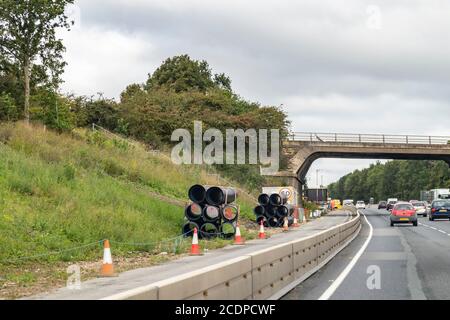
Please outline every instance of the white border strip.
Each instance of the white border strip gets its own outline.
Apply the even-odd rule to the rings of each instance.
[[[323,261],[318,265],[303,275],[299,278],[295,280],[287,286],[282,289],[275,294],[268,298],[267,300],[277,300],[281,298],[292,290],[297,286],[313,275],[323,267],[339,253],[344,249],[358,236],[361,229],[361,225],[352,237],[335,252],[329,256]]]
[[[353,268],[366,249],[372,238],[373,234],[373,228],[365,215],[363,215],[366,221],[370,228],[369,235],[364,244],[346,267],[331,285],[319,298],[318,300],[329,300],[334,293],[339,287]],[[359,214],[359,209],[358,212]]]

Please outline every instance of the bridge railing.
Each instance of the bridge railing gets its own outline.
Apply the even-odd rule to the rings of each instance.
[[[288,139],[292,141],[319,142],[363,143],[399,144],[418,144],[437,145],[450,144],[450,136],[431,136],[415,135],[371,134],[334,133],[323,133],[301,132],[293,132],[289,134]]]

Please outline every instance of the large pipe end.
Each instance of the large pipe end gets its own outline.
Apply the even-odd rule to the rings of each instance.
[[[275,205],[276,206],[281,205],[282,200],[280,195],[275,193],[271,195],[270,194],[269,201],[271,205]]]
[[[263,205],[268,205],[269,203],[269,199],[270,199],[268,194],[262,193],[264,194],[260,194],[258,198],[258,202],[259,204],[265,206]]]
[[[226,222],[221,225],[220,230],[224,238],[230,238],[234,237],[236,230],[236,224],[232,222]]]
[[[199,225],[196,223],[191,221],[187,221],[183,226],[182,231],[184,236],[187,237],[192,236],[195,228],[198,230],[199,230]]]
[[[185,210],[185,215],[188,220],[197,220],[201,218],[203,209],[202,206],[196,203],[191,203],[193,204],[188,205]]]
[[[258,216],[260,215],[264,215],[266,212],[266,210],[264,206],[263,205],[259,205],[254,208],[254,214]]]
[[[220,218],[221,210],[220,208],[216,206],[206,205],[203,210],[204,218],[207,221],[216,221]]]
[[[211,205],[220,205],[224,203],[225,201],[225,197],[224,193],[222,189],[218,187],[212,187],[208,189],[206,193],[206,201]]]
[[[198,184],[196,185],[191,186],[188,192],[189,199],[194,202],[199,204],[204,202],[206,197],[206,188],[203,186]]]
[[[224,220],[229,221],[235,221],[237,218],[239,214],[239,210],[237,206],[232,205],[228,205],[223,208],[222,213]]]

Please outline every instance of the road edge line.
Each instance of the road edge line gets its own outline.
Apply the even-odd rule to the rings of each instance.
[[[359,213],[363,215],[370,229],[368,238],[366,240],[363,245],[345,268],[339,275],[333,283],[328,288],[317,300],[329,300],[331,297],[339,287],[356,264],[366,249],[371,240],[373,236],[373,228],[365,214]]]
[[[327,264],[338,254],[348,246],[359,234],[362,228],[361,229],[361,225],[358,230],[346,243],[341,246],[338,250],[328,257],[317,266],[303,275],[299,278],[295,280],[290,284],[279,291],[266,300],[278,300],[287,294],[300,284],[316,273]]]

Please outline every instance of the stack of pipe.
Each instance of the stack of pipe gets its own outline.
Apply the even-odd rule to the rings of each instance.
[[[259,205],[254,208],[254,212],[256,217],[256,223],[260,224],[262,220],[265,227],[282,227],[284,223],[284,218],[288,218],[288,224],[289,226],[293,224],[293,217],[294,207],[287,203],[287,198],[280,195],[281,194],[274,193],[270,195],[264,193],[259,195],[258,200]]]
[[[195,227],[199,232],[199,237],[206,239],[215,237],[220,235],[226,238],[231,238],[235,235],[236,226],[239,214],[239,207],[234,203],[237,196],[236,189],[213,186],[205,186],[196,184],[192,186],[188,192],[189,199],[193,202],[185,207],[185,221],[182,232],[187,236],[191,236]]]

